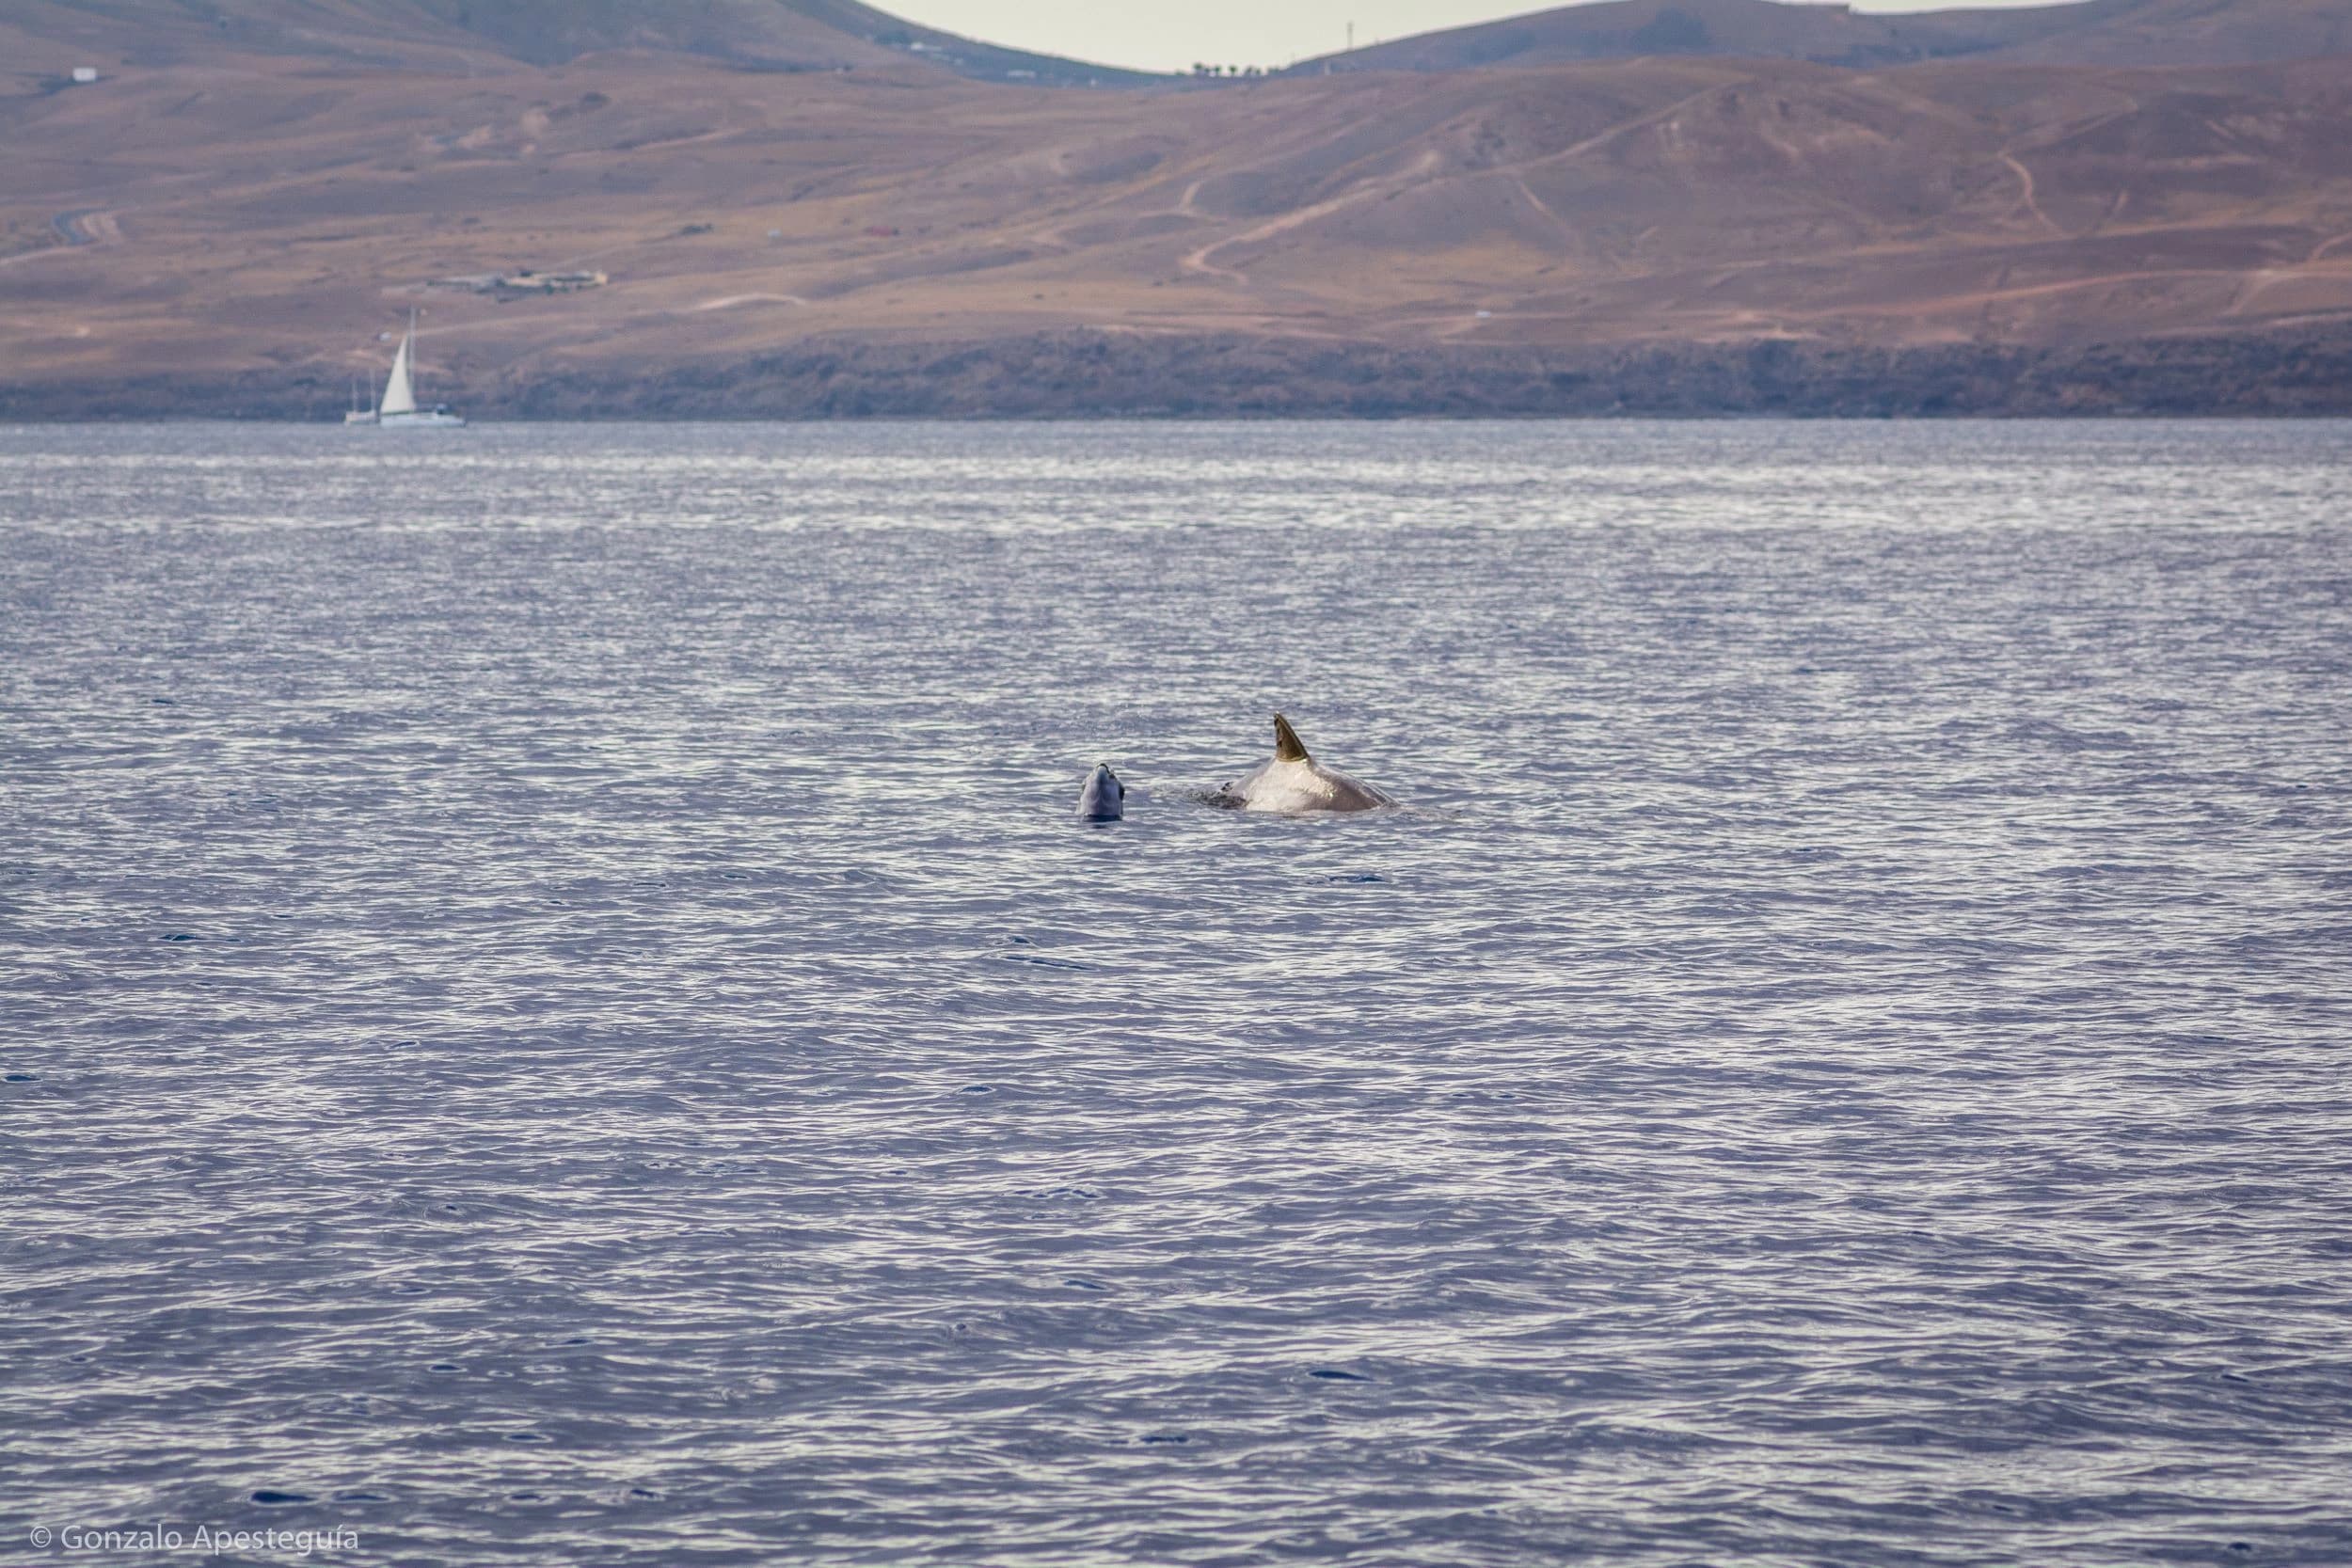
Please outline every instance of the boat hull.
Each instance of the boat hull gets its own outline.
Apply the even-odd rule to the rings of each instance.
[[[463,427],[467,422],[461,415],[438,411],[421,411],[414,413],[378,415],[368,413],[345,414],[345,424],[360,424],[390,429],[445,428]]]

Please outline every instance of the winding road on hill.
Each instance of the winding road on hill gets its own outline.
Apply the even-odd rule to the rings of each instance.
[[[114,214],[103,208],[83,208],[57,214],[51,220],[51,229],[59,238],[60,244],[0,259],[0,266],[12,265],[69,252],[75,249],[97,246],[119,242],[122,236]]]

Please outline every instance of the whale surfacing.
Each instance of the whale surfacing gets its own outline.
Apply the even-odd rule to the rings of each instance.
[[[1235,809],[1278,813],[1358,812],[1396,804],[1391,797],[1342,772],[1315,762],[1285,717],[1276,714],[1274,758],[1223,787],[1212,799],[1217,804]]]
[[[1089,774],[1076,808],[1076,816],[1084,820],[1107,821],[1122,819],[1126,788],[1107,763],[1101,763]]]

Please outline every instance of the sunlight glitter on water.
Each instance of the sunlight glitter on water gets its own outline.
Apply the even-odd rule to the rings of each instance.
[[[399,446],[336,429],[179,427],[0,430],[0,1532],[148,1519],[355,1528],[370,1560],[1638,1562],[2325,1561],[2352,1553],[2344,967],[2352,429],[2342,424],[1756,425],[486,427]],[[1405,810],[1343,820],[1260,820],[1192,799],[1263,757],[1279,706],[1322,757],[1399,796]],[[1101,758],[1152,796],[1108,828],[1072,820],[1079,780]]]

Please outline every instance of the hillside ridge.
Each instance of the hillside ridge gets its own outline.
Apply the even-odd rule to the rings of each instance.
[[[1443,407],[1458,354],[1527,351],[1624,365],[1730,362],[1761,344],[1835,378],[1954,355],[2078,356],[2164,340],[2316,341],[2352,322],[2352,75],[2341,59],[2121,69],[1963,56],[1872,69],[1693,54],[1439,71],[1365,71],[1105,91],[972,76],[825,24],[822,36],[868,52],[844,67],[788,69],[680,49],[538,40],[562,59],[539,65],[435,11],[459,0],[241,0],[284,29],[342,17],[357,31],[161,43],[154,64],[104,61],[95,85],[64,80],[76,42],[0,81],[0,133],[19,154],[0,166],[0,379],[25,408],[67,388],[349,385],[382,371],[387,330],[421,309],[425,375],[526,407],[528,387],[742,386],[749,363],[834,364],[805,344],[866,342],[858,375],[946,378],[961,409],[987,376],[1009,407],[1039,355],[985,345],[1057,342],[1140,378],[1120,406],[1156,406],[1171,365],[1223,376],[1248,359],[1144,350],[1138,343],[1262,342],[1265,373],[1306,377],[1321,347],[1344,346],[1401,407],[1416,376]],[[0,33],[71,11],[79,25],[100,12],[24,0]],[[165,0],[94,0],[107,24]],[[795,391],[777,407],[834,406]],[[1232,382],[1234,407],[1267,401]]]
[[[659,52],[721,62],[744,69],[788,72],[854,70],[947,72],[977,80],[1118,87],[1164,80],[1154,74],[1000,46],[909,22],[853,0],[214,0],[200,7],[175,0],[18,0],[9,16],[0,16],[0,40],[13,45],[5,57],[57,68],[64,59],[130,68],[192,65],[241,55],[310,60],[342,68],[477,71],[486,66],[557,67],[588,55],[617,51]]]
[[[2352,55],[2352,0],[2074,0],[2067,4],[1861,13],[1848,6],[1786,3],[1782,0],[1594,0],[1586,3],[1430,32],[1299,62],[1292,75],[1355,71],[1445,71],[1660,55],[1794,59],[1853,68],[1879,68],[1963,57],[2046,64],[2114,67],[2244,64]]]

